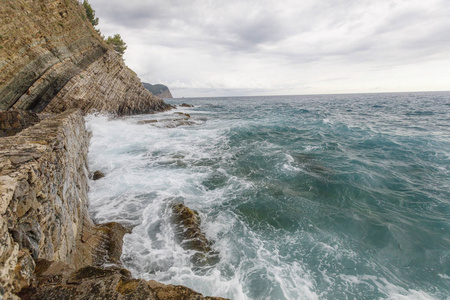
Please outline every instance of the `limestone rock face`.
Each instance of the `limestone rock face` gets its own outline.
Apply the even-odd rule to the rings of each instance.
[[[12,110],[10,111],[0,111],[0,137],[8,136],[12,136],[26,128],[38,123],[40,119],[38,115],[32,112],[26,111]]]
[[[171,108],[160,99],[150,94],[142,85],[134,72],[124,65],[123,61],[102,39],[87,20],[83,6],[77,0],[4,0],[0,6],[0,110],[18,109],[39,112],[44,111],[58,113],[70,108],[81,108],[86,112],[96,111],[122,115],[165,110]]]
[[[30,260],[44,259],[74,263],[76,247],[87,212],[87,169],[86,160],[88,148],[89,136],[84,127],[84,120],[79,111],[69,111],[54,117],[44,120],[12,137],[1,138],[0,149],[0,215],[0,284],[7,292],[19,289],[16,269]]]
[[[68,1],[46,0],[42,1],[22,0],[4,0],[0,6],[0,44],[2,48],[0,52],[0,109],[6,110],[11,108],[40,111],[66,83],[69,79],[103,55],[107,50],[101,39],[84,19],[86,18],[81,6],[75,1]]]
[[[165,285],[154,281],[146,281],[132,278],[130,272],[124,269],[113,267],[106,268],[92,267],[86,267],[75,271],[65,268],[60,267],[61,271],[55,273],[54,269],[49,272],[48,269],[58,267],[51,265],[40,268],[37,278],[39,283],[37,287],[32,287],[22,290],[20,294],[21,299],[113,299],[143,299],[152,300],[183,299],[190,300],[215,299],[219,300],[223,298],[208,297],[204,297],[200,294],[186,287],[182,286]]]
[[[72,108],[79,108],[86,112],[94,112],[113,113],[119,115],[129,115],[141,113],[152,113],[156,111],[162,111],[172,108],[162,100],[154,96],[143,87],[139,79],[133,71],[126,67],[121,57],[117,55],[114,51],[108,50],[102,57],[70,80],[51,101],[43,112],[50,112],[54,113],[66,110]]]

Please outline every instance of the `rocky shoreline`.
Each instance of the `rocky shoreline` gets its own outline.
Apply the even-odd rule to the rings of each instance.
[[[85,128],[83,114],[78,110],[70,110],[42,121],[13,136],[1,138],[0,155],[0,192],[1,196],[0,219],[1,244],[0,249],[0,290],[4,299],[100,299],[107,297],[114,299],[221,299],[206,297],[186,287],[166,285],[152,281],[133,279],[129,271],[123,268],[120,259],[122,251],[122,238],[130,230],[117,223],[94,224],[89,215],[87,194],[89,172],[87,162],[87,157],[90,134]],[[202,263],[207,263],[216,256],[211,254],[210,244],[199,229],[200,221],[197,213],[178,203],[174,208],[174,218],[180,229],[180,241],[189,240],[187,247],[197,250],[200,255],[194,258]]]
[[[5,0],[0,5],[0,243],[0,299],[220,299],[206,297],[184,286],[175,286],[136,279],[121,265],[122,237],[130,230],[117,223],[94,224],[88,213],[88,182],[90,173],[87,163],[87,156],[90,136],[85,127],[84,114],[96,112],[117,116],[154,113],[172,109],[171,105],[156,97],[144,88],[139,78],[103,40],[87,20],[83,6],[77,0]],[[214,256],[208,243],[196,226],[200,226],[198,216],[188,208],[178,207],[184,217],[178,220],[181,226],[189,226],[190,237],[180,237],[199,240],[193,243],[198,251],[205,251],[204,259]]]

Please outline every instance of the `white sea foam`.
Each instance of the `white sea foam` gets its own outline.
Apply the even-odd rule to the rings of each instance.
[[[223,110],[205,105],[201,108],[182,108],[175,110],[192,115],[193,126],[171,123],[173,118],[183,118],[170,112],[116,119],[99,116],[87,118],[88,128],[93,131],[89,158],[90,170],[103,170],[107,177],[90,183],[90,210],[94,218],[100,222],[117,221],[135,226],[132,233],[124,237],[123,262],[137,277],[188,286],[204,294],[239,299],[335,299],[371,297],[375,299],[431,299],[445,295],[448,277],[444,269],[437,266],[436,285],[423,277],[423,283],[417,284],[412,277],[398,275],[400,266],[399,257],[406,248],[403,241],[401,247],[391,240],[414,240],[409,228],[417,226],[407,214],[399,214],[390,202],[401,201],[401,211],[422,205],[420,201],[407,202],[399,191],[395,199],[385,192],[395,185],[402,187],[402,181],[409,183],[409,175],[396,170],[392,183],[382,179],[380,174],[387,168],[380,162],[387,159],[401,170],[407,169],[412,163],[396,157],[396,149],[404,146],[399,139],[385,134],[395,134],[395,128],[381,127],[376,117],[366,121],[367,115],[348,114],[337,108],[315,114],[305,113],[301,118],[289,115],[290,110],[281,115],[278,107],[268,100],[269,113],[259,111],[250,106],[246,112],[239,112],[240,102]],[[204,231],[218,253],[219,263],[201,268],[192,264],[192,252],[182,248],[175,238],[169,205],[173,201],[182,201],[200,214]],[[432,174],[440,185],[441,198],[446,200],[445,163]],[[162,124],[182,125],[172,128],[152,123],[140,125],[142,120],[156,120]],[[412,252],[410,261],[422,258],[421,245],[419,251]],[[436,160],[443,162],[449,156],[436,150]],[[386,158],[382,154],[391,146],[395,149]],[[441,203],[434,201],[437,210],[442,210]],[[442,215],[442,229],[444,233],[446,220]],[[417,171],[428,172],[426,166]],[[394,225],[400,229],[392,231]]]
[[[232,247],[233,230],[247,230],[235,215],[225,210],[218,213],[213,219],[208,215],[215,207],[240,190],[251,188],[251,183],[228,174],[217,162],[231,159],[230,154],[219,150],[227,145],[222,133],[228,126],[213,127],[199,127],[194,130],[187,128],[161,128],[137,124],[138,120],[156,118],[152,115],[113,120],[100,116],[87,116],[88,127],[93,133],[89,157],[91,169],[105,171],[106,177],[100,180],[90,182],[90,209],[94,218],[100,222],[115,221],[135,225],[133,232],[124,238],[123,261],[135,276],[146,279],[153,279],[168,283],[186,285],[207,295],[221,296],[236,299],[248,299],[246,286],[251,275],[246,267],[251,261],[257,272],[267,272],[268,276],[280,290],[286,299],[317,299],[313,289],[313,282],[299,264],[279,266],[279,259],[266,249],[256,235],[249,241],[243,241]],[[190,260],[193,251],[183,249],[176,241],[170,221],[170,213],[168,206],[171,201],[183,201],[190,207],[199,211],[203,221],[203,228],[208,238],[215,240],[214,249],[219,252],[220,262],[212,268],[201,271],[196,271]],[[248,244],[261,244],[256,260],[243,257],[236,261],[239,246]],[[201,184],[213,174],[225,178],[223,186],[208,190]],[[171,116],[170,112],[156,117],[160,120]],[[247,126],[235,124],[232,126]]]

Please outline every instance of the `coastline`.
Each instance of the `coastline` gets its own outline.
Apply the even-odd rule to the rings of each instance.
[[[93,297],[107,295],[115,299],[120,299],[125,296],[129,299],[177,299],[181,298],[210,299],[222,299],[206,297],[186,287],[166,285],[152,281],[133,279],[130,272],[123,268],[120,258],[122,251],[122,238],[129,230],[117,223],[94,224],[88,213],[88,200],[87,196],[89,171],[87,163],[88,146],[91,134],[85,130],[84,118],[79,110],[70,110],[42,121],[11,137],[2,138],[2,144],[0,150],[0,161],[2,165],[0,188],[2,200],[0,223],[4,246],[0,247],[2,299],[17,299],[17,295],[23,299],[49,299],[57,296],[69,299],[75,299],[86,296]]]
[[[1,165],[0,176],[0,299],[37,298],[60,298],[75,299],[85,295],[93,297],[102,291],[112,298],[142,298],[144,292],[151,299],[167,299],[180,297],[202,299],[202,295],[182,286],[171,286],[135,279],[120,264],[122,237],[128,230],[118,223],[94,224],[89,216],[87,195],[89,171],[87,157],[90,134],[85,129],[84,114],[98,113],[116,116],[158,113],[174,108],[146,90],[134,71],[128,68],[123,60],[100,36],[87,18],[85,8],[76,0],[46,0],[40,2],[25,0],[6,0],[0,7],[1,50],[0,55],[0,127],[1,131],[0,160]],[[97,290],[95,286],[102,286],[103,290]]]

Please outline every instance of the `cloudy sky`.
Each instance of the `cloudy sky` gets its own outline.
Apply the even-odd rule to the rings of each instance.
[[[450,90],[450,0],[230,0],[224,1],[204,0],[89,0],[100,20],[99,28],[106,37],[119,32],[128,46],[124,60],[144,82],[167,84],[175,97],[189,97],[339,93]]]

